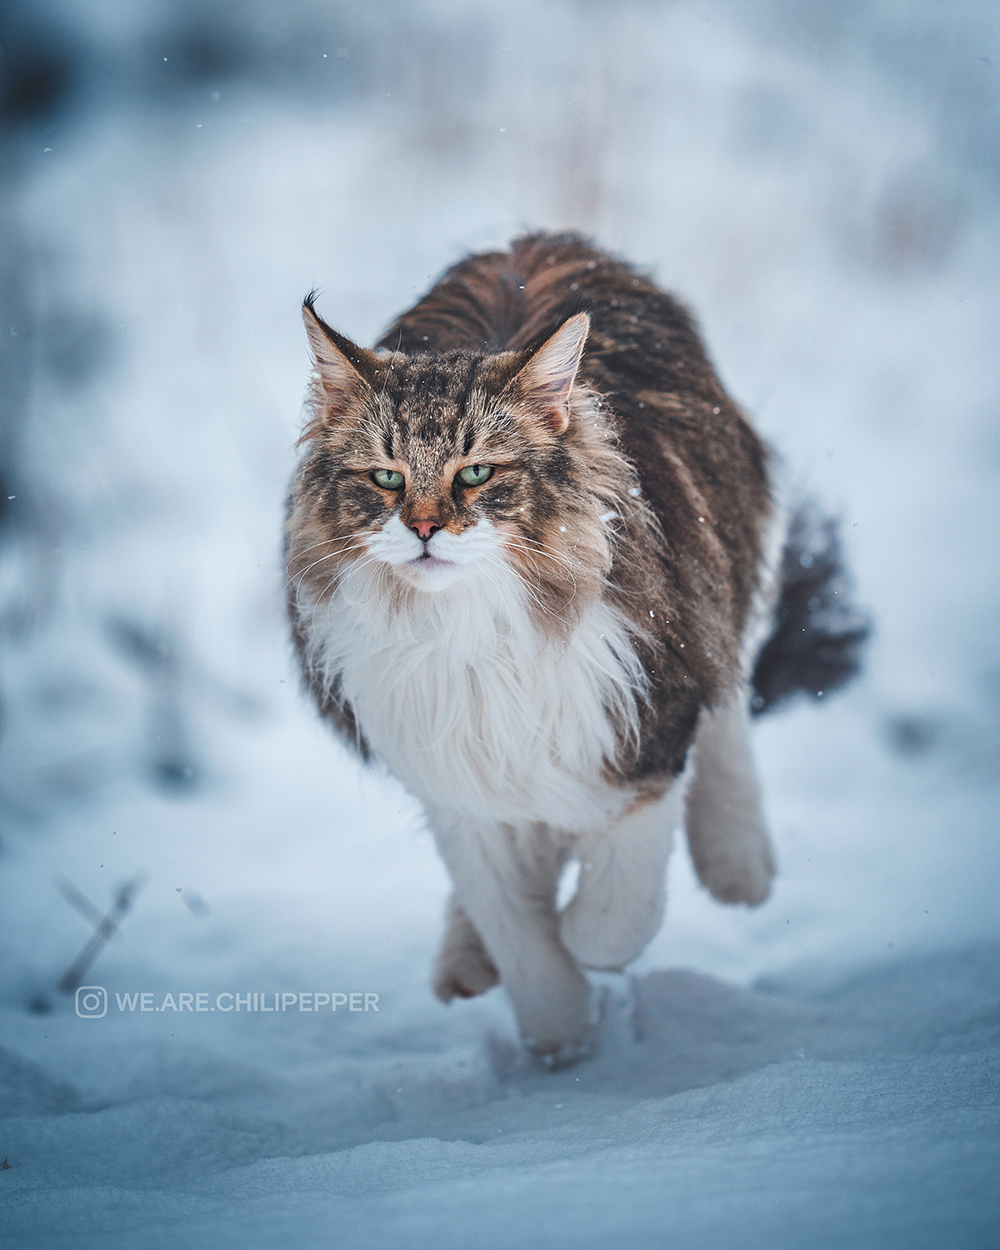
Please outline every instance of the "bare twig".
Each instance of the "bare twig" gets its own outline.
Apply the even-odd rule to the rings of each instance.
[[[93,904],[66,878],[55,877],[53,883],[65,899],[81,915],[93,925],[99,925],[104,918],[103,913]]]
[[[98,914],[94,933],[60,980],[58,987],[62,992],[73,993],[80,986],[89,969],[106,943],[117,930],[121,921],[130,909],[137,894],[145,882],[144,874],[139,874],[122,884],[109,911],[104,915]],[[64,896],[80,911],[78,904],[81,899],[87,910],[93,906],[71,885],[72,897],[60,886]]]

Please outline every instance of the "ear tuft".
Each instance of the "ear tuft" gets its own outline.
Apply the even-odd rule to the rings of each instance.
[[[342,411],[357,394],[368,387],[378,368],[378,362],[372,353],[360,347],[327,325],[315,311],[312,292],[303,303],[302,313],[319,384],[324,398],[328,401],[332,413]]]
[[[578,369],[590,327],[590,318],[585,312],[571,317],[537,349],[515,379],[513,384],[525,404],[544,416],[556,434],[563,434],[569,423],[569,397]]]

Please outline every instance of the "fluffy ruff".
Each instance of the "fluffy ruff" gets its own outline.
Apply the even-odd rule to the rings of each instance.
[[[367,542],[367,555],[343,572],[325,604],[300,603],[300,615],[309,621],[309,664],[322,678],[325,689],[350,706],[370,748],[430,808],[458,817],[519,825],[542,823],[567,833],[603,828],[635,799],[636,789],[613,783],[621,747],[636,741],[647,682],[625,616],[599,598],[587,606],[569,637],[539,628],[530,591],[505,557],[502,539],[487,519],[458,536],[442,531],[431,540],[432,559],[421,559],[421,542],[394,517]]]

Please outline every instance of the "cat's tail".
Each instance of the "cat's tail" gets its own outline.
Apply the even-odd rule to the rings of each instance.
[[[872,630],[871,617],[851,602],[852,585],[844,563],[837,519],[824,516],[812,502],[801,505],[791,515],[780,563],[780,583],[772,620],[772,631],[758,653],[752,675],[751,713],[756,716],[775,709],[801,692],[818,700],[851,681],[860,672],[863,647]]]

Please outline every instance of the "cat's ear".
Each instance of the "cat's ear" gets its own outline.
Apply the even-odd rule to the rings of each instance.
[[[562,434],[569,424],[569,396],[577,373],[590,326],[590,318],[585,312],[571,317],[537,349],[515,378],[513,384],[522,402],[532,410],[542,415],[556,434]]]
[[[311,294],[304,302],[302,311],[318,381],[332,413],[344,411],[353,400],[370,387],[378,371],[379,362],[375,354],[359,346],[327,325],[316,312]]]

